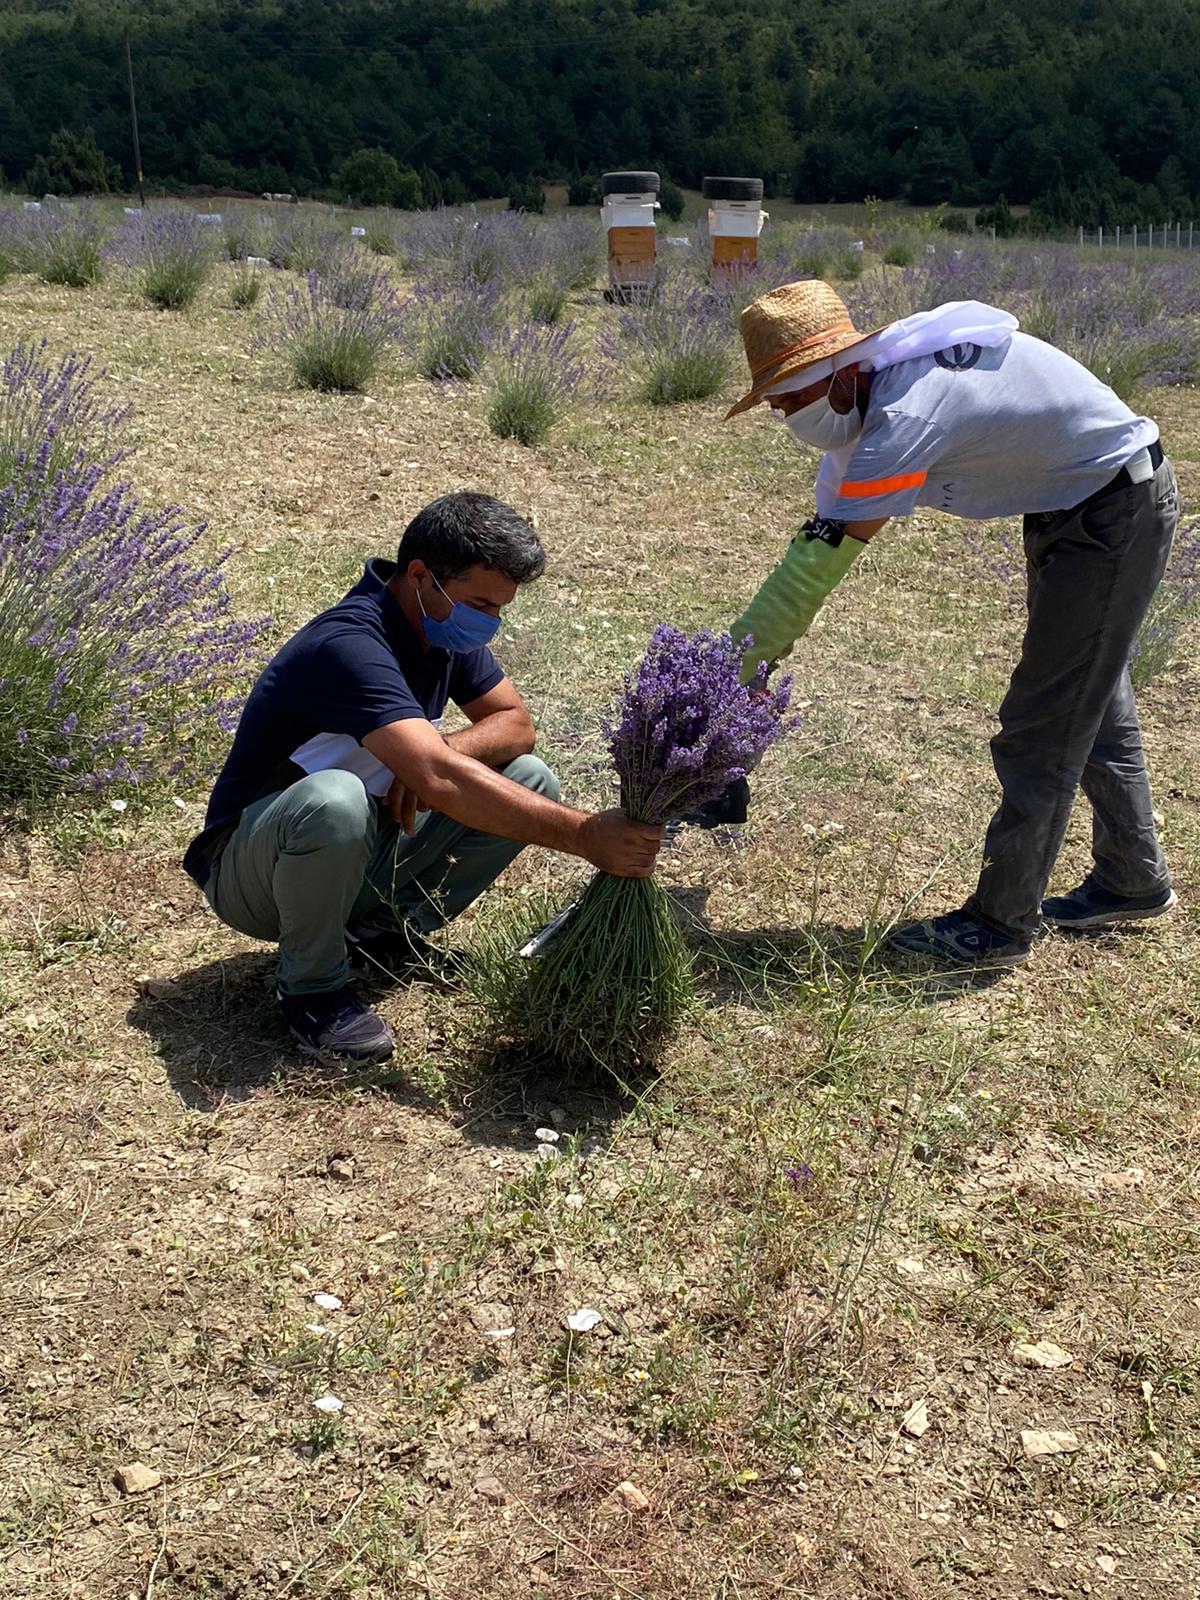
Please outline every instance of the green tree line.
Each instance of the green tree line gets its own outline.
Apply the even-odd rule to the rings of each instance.
[[[887,0],[260,0],[159,0],[154,9],[105,0],[0,0],[0,163],[12,181],[38,186],[73,166],[53,159],[55,137],[76,160],[93,133],[101,177],[129,186],[133,173],[123,52],[129,35],[137,82],[144,168],[153,185],[334,193],[364,171],[393,172],[360,152],[383,152],[401,176],[400,203],[508,193],[512,185],[645,164],[693,186],[707,173],[762,175],[769,191],[819,203],[874,195],[961,206],[1038,201],[1043,214],[1064,221],[1156,220],[1190,213],[1200,190],[1200,6],[1186,0]]]

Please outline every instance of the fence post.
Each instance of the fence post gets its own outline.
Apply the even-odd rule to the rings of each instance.
[[[1176,238],[1175,243],[1177,249],[1180,248],[1181,242],[1181,222],[1177,221],[1176,224]]]
[[[995,242],[997,234],[996,233],[996,225],[993,223],[990,227],[991,238],[992,242]]]
[[[1138,225],[1135,223],[1133,227],[1133,248],[1136,252],[1138,245]]]
[[[1084,230],[1082,225],[1079,225],[1078,230],[1077,245],[1082,246],[1084,242]]]
[[[1189,222],[1188,245],[1188,249],[1191,250],[1193,246],[1193,238],[1194,222]]]
[[[1103,248],[1103,237],[1104,231],[1102,225],[1098,225],[1098,248]]]
[[[1121,225],[1116,225],[1115,234],[1116,232],[1116,240],[1115,240],[1117,248],[1119,249],[1121,242]]]

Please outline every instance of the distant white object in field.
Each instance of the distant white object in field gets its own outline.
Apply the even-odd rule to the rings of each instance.
[[[26,201],[24,204],[24,210],[40,211],[42,208],[42,203],[39,201]]]
[[[342,1309],[344,1303],[338,1296],[324,1292],[318,1292],[313,1295],[313,1302],[320,1309],[324,1311],[334,1311]]]
[[[140,214],[140,208],[127,206],[123,208],[125,216],[136,216]]]
[[[692,240],[686,236],[665,236],[664,242],[668,247],[685,248],[692,248]]]
[[[859,240],[850,242],[849,248],[852,252],[859,253],[863,253],[864,249],[864,241]]]
[[[314,1408],[324,1413],[335,1414],[341,1411],[344,1407],[344,1401],[330,1393],[321,1397],[314,1401]]]
[[[935,244],[930,243],[925,245],[925,253],[928,255],[936,255],[937,248]]]
[[[197,215],[197,220],[203,223],[218,224],[223,221],[223,216],[219,213],[201,213]]]
[[[257,268],[262,267],[269,267],[269,259],[253,256],[248,256],[245,259],[245,265]]]
[[[361,238],[366,236],[366,231],[365,227],[359,226],[352,226],[350,230],[350,236],[353,238]]]

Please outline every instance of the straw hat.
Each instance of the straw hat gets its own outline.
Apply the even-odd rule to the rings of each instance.
[[[814,279],[781,286],[755,300],[741,313],[740,326],[752,381],[751,389],[727,412],[726,421],[759,402],[767,390],[815,363],[865,341],[881,329],[862,334],[855,329],[845,303],[827,283]]]

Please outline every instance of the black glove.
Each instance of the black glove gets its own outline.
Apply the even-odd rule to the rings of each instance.
[[[728,784],[723,792],[714,799],[707,802],[694,813],[681,819],[686,823],[708,830],[720,827],[741,825],[747,821],[750,792],[747,778],[739,778]]]

